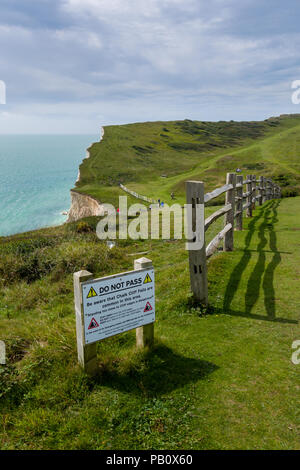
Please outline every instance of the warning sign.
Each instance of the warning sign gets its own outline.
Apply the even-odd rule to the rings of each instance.
[[[96,318],[92,318],[92,319],[89,325],[88,330],[89,330],[99,327],[99,325],[95,319]]]
[[[87,296],[87,298],[89,298],[96,297],[97,295],[97,294],[94,289],[95,288],[91,287]]]
[[[150,276],[148,272],[144,280],[144,284],[149,283],[153,282],[152,281],[151,277]]]
[[[155,322],[155,289],[154,268],[148,268],[92,280],[82,283],[82,290],[84,321],[85,344],[90,344],[105,338],[151,323]]]
[[[144,312],[151,311],[152,309],[152,307],[150,303],[148,301],[145,307]]]

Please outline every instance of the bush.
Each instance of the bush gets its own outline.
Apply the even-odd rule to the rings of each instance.
[[[76,227],[76,232],[79,233],[87,233],[92,231],[93,229],[86,221],[82,221],[78,223]]]
[[[299,195],[299,190],[295,188],[290,188],[288,189],[283,189],[281,194],[283,198],[290,197],[295,197]]]

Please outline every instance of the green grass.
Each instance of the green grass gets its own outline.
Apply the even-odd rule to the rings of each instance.
[[[211,122],[189,121],[151,122],[105,127],[105,133],[102,141],[91,146],[89,159],[84,160],[80,168],[81,180],[76,186],[77,191],[94,196],[98,201],[111,203],[117,206],[119,195],[125,195],[118,185],[121,183],[143,195],[171,203],[170,193],[175,192],[176,202],[184,203],[185,197],[185,180],[190,179],[197,179],[205,182],[206,191],[224,184],[226,172],[233,171],[238,167],[242,168],[244,174],[252,174],[270,176],[282,186],[284,195],[300,195],[300,115],[289,115],[258,122]]]
[[[300,275],[299,224],[300,197],[268,202],[255,210],[253,218],[244,220],[244,232],[235,232],[235,250],[231,253],[220,252],[211,258],[208,266],[210,313],[205,315],[191,299],[189,285],[188,258],[183,241],[124,241],[111,251],[95,237],[94,229],[97,218],[85,219],[91,230],[76,223],[0,239],[0,323],[1,339],[7,342],[8,365],[0,368],[0,449],[299,449],[299,366],[291,364],[292,342],[300,338],[299,321],[300,292],[298,288]],[[144,255],[152,259],[156,272],[157,321],[155,327],[155,347],[153,351],[136,352],[134,332],[129,332],[98,343],[99,374],[94,378],[86,377],[77,364],[72,274],[76,270],[87,269],[100,276],[132,269],[134,259]],[[221,221],[208,232],[209,240],[219,228]]]

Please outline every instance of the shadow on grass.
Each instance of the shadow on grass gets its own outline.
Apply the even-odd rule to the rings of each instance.
[[[255,319],[272,321],[295,324],[297,321],[276,317],[276,311],[274,281],[274,276],[275,270],[281,261],[281,255],[277,248],[276,232],[274,230],[274,224],[278,221],[277,214],[277,209],[281,201],[278,200],[268,202],[262,210],[252,219],[248,225],[248,232],[245,241],[245,249],[242,257],[232,272],[228,283],[226,289],[223,306],[223,313],[227,313],[231,315],[242,316]],[[258,252],[258,258],[253,270],[249,278],[245,295],[245,311],[232,311],[231,304],[239,286],[242,276],[248,265],[251,259],[253,251]],[[264,303],[267,316],[254,314],[251,312],[259,298],[261,285],[262,286],[264,295]],[[256,250],[250,250],[250,246],[252,238],[255,232],[258,232],[259,242]],[[266,253],[273,253],[272,259],[266,267]],[[269,237],[269,250],[266,249]]]
[[[123,373],[114,362],[107,365],[95,378],[94,382],[106,386],[125,392],[149,397],[162,395],[189,384],[203,379],[218,369],[218,366],[205,360],[190,358],[175,353],[169,348],[161,344],[154,346],[153,350],[143,354],[141,358],[131,365],[130,369]]]

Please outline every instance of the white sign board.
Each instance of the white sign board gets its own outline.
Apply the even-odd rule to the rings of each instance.
[[[154,269],[142,269],[102,278],[92,280],[82,283],[82,291],[84,322],[84,329],[85,343],[90,344],[114,335],[151,323],[155,322],[155,292]]]

